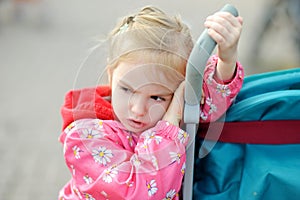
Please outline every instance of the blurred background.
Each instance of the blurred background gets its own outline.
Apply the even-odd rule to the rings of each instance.
[[[134,1],[130,0],[114,1],[91,0],[87,1],[73,0],[53,0],[49,1],[41,0],[0,0],[0,117],[0,200],[24,200],[36,198],[43,200],[56,199],[59,189],[69,180],[69,173],[64,163],[61,143],[57,140],[61,130],[60,106],[63,102],[65,92],[77,86],[82,86],[90,81],[90,76],[85,76],[80,67],[87,54],[88,50],[94,45],[95,38],[105,36],[113,27],[118,18],[148,4],[156,5],[169,14],[180,14],[190,27],[195,40],[203,30],[203,23],[206,17],[219,9],[226,3],[230,3],[236,6],[244,20],[244,26],[239,47],[239,60],[245,67],[246,75],[290,68],[299,67],[299,43],[300,11],[299,0],[231,1],[215,0],[211,1],[197,0],[154,0],[148,1],[144,0]],[[93,67],[99,71],[104,60],[94,63]],[[77,84],[79,73],[81,83]]]

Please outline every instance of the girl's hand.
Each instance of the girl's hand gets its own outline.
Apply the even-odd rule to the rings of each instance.
[[[167,121],[172,124],[179,127],[182,117],[184,101],[184,95],[185,81],[182,81],[179,86],[174,93],[172,100],[169,106],[167,111],[163,117],[163,120]]]
[[[231,14],[227,12],[218,12],[213,15],[208,17],[207,18],[204,24],[208,30],[208,34],[215,40],[218,45],[218,54],[219,60],[217,68],[217,76],[222,80],[226,80],[231,79],[234,73],[237,59],[238,51],[237,53],[238,47],[238,43],[242,30],[243,19],[239,16],[235,17]]]

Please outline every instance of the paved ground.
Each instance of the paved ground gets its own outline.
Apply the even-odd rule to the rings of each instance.
[[[81,70],[78,77],[77,73],[80,64],[87,54],[87,50],[91,47],[93,37],[97,35],[103,35],[112,27],[116,19],[134,9],[149,3],[147,0],[137,1],[124,0],[107,2],[96,0],[84,1],[74,0],[51,0],[41,4],[25,5],[23,9],[25,11],[17,21],[13,19],[11,1],[0,2],[0,137],[0,200],[56,199],[58,191],[68,179],[69,175],[63,161],[61,145],[56,141],[60,133],[61,119],[59,113],[59,108],[63,101],[63,95],[69,88],[84,86],[95,83],[95,79],[90,77],[91,73]],[[254,66],[254,60],[248,60],[251,53],[250,48],[253,41],[256,25],[259,21],[264,5],[271,1],[257,1],[227,1],[236,5],[244,19],[245,26],[240,44],[240,60],[244,65],[248,74],[277,69],[281,66],[286,67],[296,66],[294,57],[295,53],[292,46],[286,45],[284,53],[276,54],[276,45],[270,48],[275,50],[262,55],[265,59],[266,66],[262,67]],[[189,0],[185,1],[173,1],[161,0],[149,2],[154,5],[158,5],[164,10],[171,13],[179,13],[190,25],[195,36],[199,36],[203,29],[202,24],[206,16],[219,8],[223,5],[223,1],[219,0],[213,4],[206,1]],[[282,32],[281,38],[275,40],[280,44],[290,44],[286,40],[286,33]],[[90,60],[88,66],[93,66],[94,62]],[[268,59],[274,62],[269,64]],[[273,63],[278,64],[272,68]]]

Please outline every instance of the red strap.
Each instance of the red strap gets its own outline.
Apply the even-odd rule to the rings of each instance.
[[[235,122],[216,122],[200,124],[198,131],[198,136],[205,139],[223,142],[234,143],[264,144],[291,144],[300,143],[300,120],[283,120],[277,121],[257,121]],[[209,130],[209,133],[206,132]]]

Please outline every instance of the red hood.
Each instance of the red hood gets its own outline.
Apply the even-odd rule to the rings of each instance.
[[[61,109],[61,113],[63,120],[63,130],[71,123],[76,120],[86,118],[97,118],[107,120],[114,119],[113,114],[112,106],[109,100],[104,99],[104,97],[109,97],[111,94],[111,90],[109,86],[98,86],[100,87],[87,88],[75,90],[72,90],[67,93],[65,97],[65,101]]]

